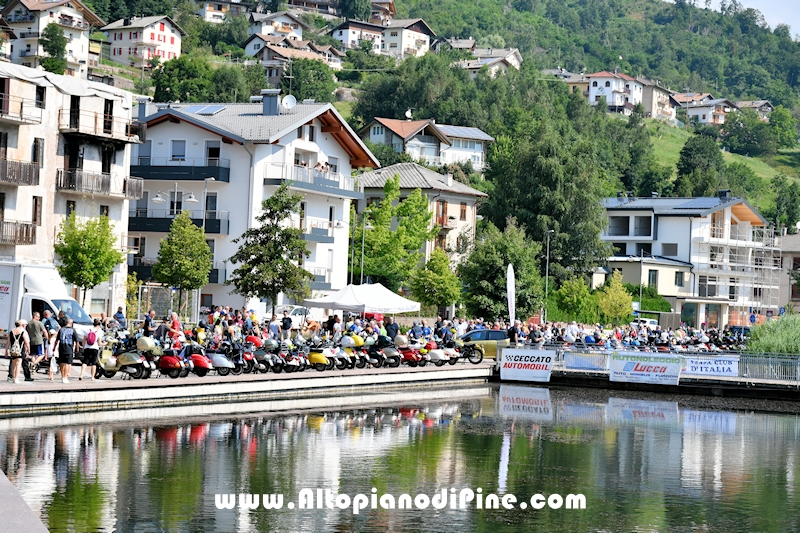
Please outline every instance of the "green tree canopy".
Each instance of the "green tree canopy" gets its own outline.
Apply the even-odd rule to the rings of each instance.
[[[677,166],[678,176],[687,176],[696,170],[704,173],[712,169],[720,172],[724,167],[724,160],[722,154],[714,140],[708,136],[700,135],[694,135],[687,140],[680,153],[680,157]]]
[[[779,148],[793,148],[797,146],[798,136],[797,128],[798,122],[786,107],[778,105],[769,116],[769,124]]]
[[[331,69],[322,61],[309,59],[297,59],[292,61],[290,71],[293,79],[284,78],[282,82],[282,89],[284,93],[291,93],[300,101],[307,99],[314,99],[318,102],[333,102],[333,93],[336,86]]]
[[[45,28],[42,32],[39,42],[47,56],[42,58],[40,62],[44,70],[58,74],[63,74],[67,69],[66,52],[67,40],[61,27],[52,21]]]
[[[585,281],[579,277],[572,277],[564,281],[561,286],[553,293],[553,297],[559,309],[568,317],[575,320],[585,320],[588,313],[593,303],[593,298]]]
[[[632,311],[632,298],[629,292],[625,288],[622,281],[622,274],[616,270],[598,295],[598,303],[601,310],[608,320],[612,320],[614,324],[620,324],[623,319],[631,315]]]
[[[460,295],[461,291],[459,280],[452,268],[448,257],[444,250],[437,248],[431,254],[430,258],[424,267],[419,267],[411,274],[410,285],[413,295],[422,305],[437,306],[447,306],[456,302]]]
[[[208,102],[212,87],[212,72],[208,61],[202,57],[187,55],[181,55],[180,57],[164,62],[162,66],[154,72],[153,77],[155,88],[154,100],[158,102],[178,101],[185,102]]]
[[[312,275],[298,264],[298,258],[310,256],[300,229],[284,226],[285,222],[299,207],[302,196],[290,193],[288,182],[284,181],[271,196],[263,201],[261,211],[257,218],[257,226],[246,230],[242,235],[232,241],[240,246],[229,260],[238,267],[228,276],[226,284],[234,286],[234,292],[249,298],[254,297],[270,300],[274,308],[280,292],[301,295],[308,292],[308,282],[312,279]]]
[[[508,309],[506,287],[506,273],[508,263],[514,264],[516,283],[516,314],[520,317],[530,316],[540,307],[543,300],[544,284],[537,267],[541,250],[541,245],[527,237],[525,229],[517,225],[515,219],[508,219],[502,232],[490,222],[478,235],[473,250],[469,256],[458,268],[458,274],[464,289],[464,302],[470,314],[491,319],[508,316]]]
[[[743,110],[728,114],[722,131],[721,140],[723,146],[733,153],[752,156],[766,156],[775,155],[777,144],[774,132],[769,123],[762,121],[756,111],[752,109],[743,109]]]
[[[340,0],[339,5],[343,17],[347,19],[363,20],[364,21],[369,20],[371,12],[372,6],[371,0]]]
[[[106,215],[81,221],[73,212],[61,222],[54,249],[60,260],[57,268],[61,276],[68,282],[84,290],[83,300],[85,304],[86,291],[109,279],[115,266],[123,262],[126,256],[117,248],[118,238],[113,231],[113,226]]]

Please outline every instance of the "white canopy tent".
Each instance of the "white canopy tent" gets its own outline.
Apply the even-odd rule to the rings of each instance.
[[[304,300],[304,306],[339,310],[360,313],[373,313],[390,314],[420,311],[420,303],[405,298],[391,291],[380,284],[349,285],[331,295],[321,298]]]

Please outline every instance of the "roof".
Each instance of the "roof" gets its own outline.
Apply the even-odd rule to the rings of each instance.
[[[384,26],[384,29],[389,28],[408,28],[415,25],[421,24],[424,30],[428,30],[421,32],[427,34],[431,37],[436,37],[436,34],[425,21],[421,18],[417,18],[415,19],[395,19],[389,22],[388,26]]]
[[[381,124],[404,140],[409,139],[427,127],[431,128],[432,133],[444,143],[450,145],[451,141],[447,137],[438,127],[434,121],[429,119],[412,121],[413,120],[404,120],[376,117],[372,121],[359,131],[359,134],[363,134],[369,131],[369,129],[374,122]]]
[[[269,35],[267,34],[255,33],[248,38],[243,44],[242,47],[244,48],[253,40],[257,38],[268,44],[272,44],[276,45],[280,43],[287,38],[284,36]]]
[[[351,20],[347,20],[331,30],[331,35],[333,35],[333,32],[339,29],[351,27],[358,27],[363,29],[374,30],[380,34],[385,28],[385,26],[378,24],[355,20]]]
[[[651,256],[646,255],[640,258],[639,256],[629,256],[613,256],[608,258],[608,262],[628,262],[631,257],[635,257],[637,262],[641,261],[646,264],[657,264],[669,266],[688,267],[694,267],[692,263],[679,260],[663,256]]]
[[[473,49],[476,45],[476,41],[473,39],[464,39],[452,38],[450,39],[446,39],[446,42],[454,49]]]
[[[8,40],[18,38],[12,28],[8,25],[7,21],[0,16],[0,33],[4,33]]]
[[[598,72],[586,75],[586,77],[591,78],[616,78],[639,83],[644,83],[640,80],[639,80],[621,72],[600,71]]]
[[[398,163],[379,170],[365,173],[359,176],[360,183],[366,188],[381,189],[385,186],[387,179],[397,174],[400,178],[400,189],[423,189],[445,191],[451,193],[479,197],[487,197],[488,195],[453,179],[452,185],[448,185],[447,178],[443,175],[415,163]]]
[[[639,76],[635,79],[646,87],[652,87],[657,88],[672,95],[676,94],[675,92],[667,88],[662,86],[658,80],[651,80],[641,76]]]
[[[659,216],[677,216],[702,217],[729,207],[742,206],[733,214],[740,220],[746,220],[754,225],[765,226],[769,223],[748,203],[742,197],[729,197],[725,198],[713,197],[680,198],[668,197],[648,197],[636,198],[618,197],[603,199],[603,205],[606,210],[618,211],[623,210],[635,210],[650,211]]]
[[[576,74],[569,77],[563,79],[564,82],[569,83],[584,83],[588,84],[589,80],[587,76],[585,75],[580,74]]]
[[[79,0],[57,0],[53,1],[33,0],[12,0],[6,4],[1,13],[5,15],[12,12],[17,3],[21,4],[26,7],[29,11],[43,11],[52,9],[69,3],[79,10],[83,12],[86,22],[96,27],[101,27],[107,24],[89,8]]]
[[[781,236],[781,250],[783,253],[790,252],[800,252],[800,233],[792,234]]]
[[[578,74],[572,73],[563,68],[559,67],[554,69],[546,69],[542,70],[542,75],[551,75],[559,78],[566,79],[578,76]]]
[[[485,66],[492,66],[500,63],[504,63],[509,66],[512,66],[510,62],[504,57],[486,57],[481,59],[471,60],[466,60],[454,63],[459,67],[470,70],[478,70]]]
[[[288,11],[279,11],[274,13],[257,13],[253,12],[249,13],[249,18],[251,22],[260,22],[277,18],[281,16],[286,16],[294,20],[299,25],[305,29],[312,29],[309,25],[301,19]]]
[[[694,101],[700,101],[706,99],[713,99],[712,93],[676,93],[672,96],[674,96],[675,100],[681,104]]]
[[[328,53],[335,56],[344,57],[347,55],[338,49],[329,45],[320,46],[315,44],[312,41],[309,45],[311,49],[316,51],[321,54]]]
[[[276,46],[270,44],[266,44],[259,53],[259,55],[263,55],[264,50],[269,50],[282,57],[288,59],[308,59],[322,61],[325,59],[315,52],[303,50],[299,50],[292,48]]]
[[[713,107],[719,105],[725,105],[726,103],[731,107],[738,109],[738,107],[731,101],[727,99],[714,99],[695,103],[689,102],[683,102],[681,105],[688,108],[694,108]]]
[[[750,101],[738,101],[734,104],[739,108],[750,108],[757,109],[767,104],[769,107],[773,107],[770,101],[766,100],[752,100]]]
[[[282,109],[278,116],[266,116],[262,114],[263,107],[261,102],[228,104],[215,103],[203,104],[197,103],[171,104],[146,118],[148,127],[153,127],[161,123],[176,119],[182,120],[235,142],[242,144],[246,142],[261,143],[275,143],[288,133],[295,131],[297,127],[315,119],[320,120],[325,128],[330,128],[329,132],[348,153],[354,166],[363,166],[378,167],[379,163],[333,106],[327,103],[299,103],[291,109]],[[200,115],[187,109],[192,108],[197,110],[211,105],[223,108],[212,115]]]
[[[437,128],[450,138],[460,138],[487,141],[494,141],[495,139],[481,130],[477,128],[440,124],[436,124]]]
[[[505,58],[511,55],[521,56],[517,48],[477,48],[472,51],[472,54],[477,58]]]
[[[137,28],[144,28],[165,19],[169,21],[171,25],[177,29],[183,37],[188,34],[169,16],[150,16],[148,17],[125,19],[120,19],[105,26],[100,30],[110,30],[126,28],[136,29]],[[127,20],[128,24],[124,24]]]

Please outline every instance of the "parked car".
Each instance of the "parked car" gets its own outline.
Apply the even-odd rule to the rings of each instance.
[[[284,310],[288,311],[292,322],[292,329],[300,329],[305,323],[305,317],[311,314],[309,309],[305,307],[293,305],[276,306],[276,314],[280,320],[283,316]]]
[[[730,326],[731,333],[735,335],[745,339],[749,338],[752,329],[748,326]]]
[[[659,325],[657,319],[652,319],[640,318],[630,323],[630,326],[638,330],[643,324],[652,331],[657,329]]]
[[[463,335],[459,338],[466,344],[478,344],[482,345],[485,351],[485,358],[492,359],[496,359],[498,352],[498,348],[504,348],[509,346],[509,342],[508,335],[506,330],[474,330]]]

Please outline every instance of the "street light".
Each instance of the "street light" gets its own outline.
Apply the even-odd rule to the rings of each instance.
[[[361,262],[361,266],[360,285],[363,285],[363,281],[364,273],[363,275],[364,257],[364,239],[366,230],[372,230],[373,226],[368,223],[365,218],[365,223],[362,228],[362,241]]]
[[[166,194],[161,191],[159,191],[152,201],[157,204],[161,204],[170,201],[162,195]],[[191,191],[187,198],[182,201],[192,204],[199,203],[199,201]],[[176,207],[177,207],[177,203],[178,185],[175,181],[174,196],[172,197]],[[173,214],[177,215],[177,209],[174,209],[175,212]],[[185,189],[180,189],[183,191]]]
[[[202,221],[202,228],[205,233],[206,213],[207,203],[208,183],[215,181],[215,178],[212,176],[204,178],[204,183],[203,203],[202,210],[203,214]]]
[[[549,286],[549,271],[550,249],[550,239],[552,234],[555,233],[555,230],[551,229],[547,231],[546,261],[546,266],[545,289],[545,304],[543,316],[543,325],[546,325],[547,311],[548,292]]]
[[[639,318],[641,318],[642,298],[642,287],[643,265],[643,257],[644,249],[640,248],[639,260],[640,264],[639,281],[639,307],[638,314]],[[633,262],[633,258],[629,256],[628,261]]]

